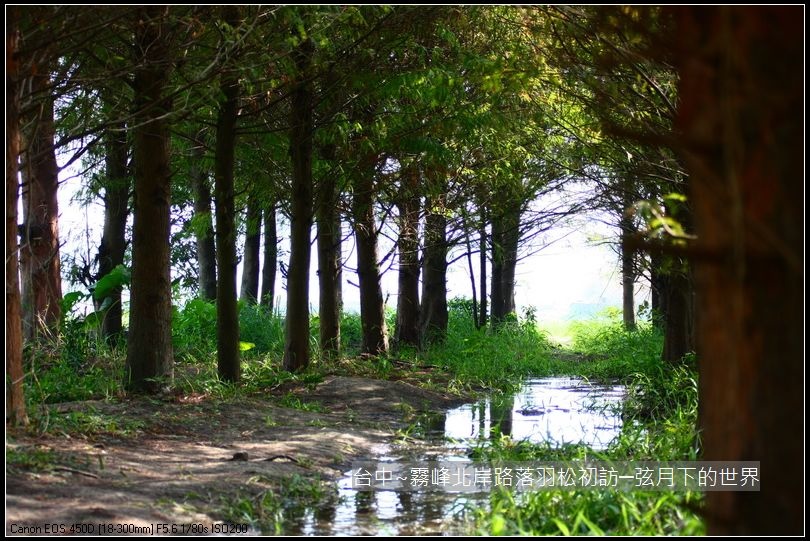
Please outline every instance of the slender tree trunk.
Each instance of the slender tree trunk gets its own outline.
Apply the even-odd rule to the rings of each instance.
[[[698,322],[700,385],[700,425],[705,460],[760,460],[761,490],[757,492],[708,492],[706,513],[709,535],[801,535],[804,528],[804,397],[805,388],[804,321],[804,93],[803,74],[804,47],[802,7],[699,7],[677,9],[680,59],[679,110],[676,127],[682,139],[701,258],[694,258]]]
[[[6,423],[11,426],[28,424],[23,391],[24,373],[22,367],[22,339],[21,306],[19,279],[17,210],[18,200],[18,162],[20,151],[20,138],[19,67],[17,55],[19,43],[19,32],[17,26],[17,7],[11,6],[7,9],[6,34],[6,49],[7,53],[6,70],[6,255],[5,262],[6,304]]]
[[[510,215],[507,228],[504,232],[503,242],[504,256],[504,268],[502,276],[503,317],[516,314],[515,290],[516,284],[516,271],[520,233],[519,229],[520,225],[520,215],[519,210],[515,209],[514,214]]]
[[[491,244],[492,256],[491,291],[491,316],[493,328],[497,327],[504,321],[505,317],[503,291],[504,252],[502,244],[504,226],[502,217],[493,216],[492,223],[492,240]]]
[[[479,258],[480,274],[479,278],[480,288],[480,317],[478,325],[479,328],[485,328],[488,322],[487,305],[487,255],[488,251],[487,232],[486,228],[487,222],[487,214],[485,205],[481,204],[480,210],[481,216],[481,221],[479,227]]]
[[[263,210],[264,232],[264,259],[262,271],[261,301],[263,305],[272,309],[275,304],[274,294],[277,268],[278,242],[276,219],[276,208],[275,203],[272,203]]]
[[[448,325],[447,290],[446,278],[447,264],[447,242],[446,237],[447,219],[442,211],[433,211],[437,205],[442,206],[437,201],[432,200],[427,203],[428,212],[425,223],[425,237],[423,283],[420,328],[422,345],[441,342],[445,339]]]
[[[247,202],[246,232],[243,262],[243,270],[240,295],[242,300],[249,304],[256,304],[259,297],[259,284],[260,264],[259,257],[261,245],[261,220],[262,210],[256,195],[251,193]]]
[[[626,331],[636,331],[634,291],[635,275],[634,256],[634,252],[628,245],[628,241],[634,233],[634,229],[631,216],[623,209],[623,214],[620,223],[621,241],[620,239],[622,283],[623,297],[623,324]],[[625,203],[629,205],[629,197],[625,197]]]
[[[32,76],[32,92],[40,103],[28,123],[28,130],[24,133],[26,146],[22,155],[22,174],[23,242],[20,249],[20,259],[22,278],[23,331],[26,339],[30,340],[41,334],[54,335],[60,318],[61,284],[58,225],[58,169],[54,145],[54,107],[49,88],[48,67],[40,64],[37,75]]]
[[[98,273],[99,278],[107,275],[116,267],[123,264],[126,248],[126,225],[129,212],[129,201],[130,181],[127,167],[128,161],[128,145],[124,123],[118,123],[106,133],[106,153],[105,160],[107,177],[105,181],[105,191],[104,195],[105,217],[103,233],[98,253],[99,268]],[[107,297],[98,301],[100,306],[107,305],[102,321],[102,335],[111,345],[117,345],[122,335],[122,312],[121,287],[116,287]]]
[[[476,282],[475,278],[472,251],[472,245],[469,232],[465,222],[465,233],[466,255],[470,280],[472,299],[472,317],[476,328],[479,328],[478,303]]]
[[[399,260],[397,313],[395,331],[395,341],[397,345],[419,346],[419,277],[420,273],[418,236],[419,232],[419,169],[413,164],[402,172],[402,184],[397,202],[399,234],[398,243]]]
[[[360,292],[361,320],[363,335],[362,353],[377,356],[386,354],[388,349],[386,325],[384,313],[384,302],[382,294],[377,249],[376,223],[374,213],[374,167],[369,167],[361,171],[356,182],[353,203],[354,222],[357,248],[357,270]]]
[[[130,321],[127,352],[128,387],[135,391],[156,392],[173,377],[173,357],[171,329],[170,228],[170,141],[167,117],[172,106],[163,94],[171,69],[169,46],[170,32],[165,20],[168,16],[168,7],[151,6],[140,9],[135,29],[135,50],[143,54],[136,59],[134,81],[135,94],[134,137],[135,191],[134,209],[133,260]]]
[[[287,305],[285,327],[285,347],[283,366],[287,371],[300,371],[308,366],[310,359],[309,339],[310,335],[309,292],[310,242],[313,208],[312,151],[314,90],[309,78],[313,45],[311,41],[305,39],[295,51],[294,58],[299,76],[299,81],[292,95],[290,126],[290,152],[293,172],[291,201],[291,249],[287,288]]]
[[[339,194],[335,176],[331,171],[321,179],[317,197],[317,235],[319,294],[319,317],[320,323],[319,332],[321,357],[325,361],[337,360],[340,355],[340,322],[342,307],[342,238],[340,214],[338,210]],[[327,145],[321,148],[322,157],[331,162],[335,160],[335,145]]]
[[[202,299],[209,301],[214,301],[217,295],[216,252],[214,231],[212,217],[212,199],[209,181],[209,173],[203,168],[202,163],[205,147],[203,140],[204,133],[201,129],[195,137],[190,174],[194,204],[194,211],[196,219],[202,222],[195,231],[198,265],[199,287],[199,294]]]
[[[218,375],[223,381],[235,382],[239,380],[241,370],[239,352],[239,327],[236,282],[236,241],[234,187],[234,159],[238,110],[239,86],[238,79],[232,68],[227,68],[220,76],[220,89],[222,96],[220,103],[217,122],[214,171],[216,204],[215,211],[216,227],[217,289],[216,303],[217,307],[217,351]],[[237,17],[236,7],[225,8],[225,17],[233,26]]]
[[[663,267],[664,256],[656,252],[650,253],[651,293],[652,323],[656,327],[663,330],[667,312],[668,286],[669,279]]]

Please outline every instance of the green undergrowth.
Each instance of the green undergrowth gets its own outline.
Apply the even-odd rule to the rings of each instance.
[[[583,362],[579,364],[584,376],[607,378],[619,378],[636,373],[653,373],[660,367],[660,358],[664,339],[662,331],[645,320],[638,322],[636,330],[626,331],[621,320],[621,312],[615,309],[607,309],[591,320],[570,322],[568,331],[571,337],[570,350],[583,355]]]

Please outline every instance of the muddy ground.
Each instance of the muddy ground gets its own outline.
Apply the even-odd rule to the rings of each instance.
[[[421,389],[403,382],[331,375],[314,388],[283,389],[307,403],[318,402],[324,411],[314,412],[279,406],[279,392],[216,401],[202,395],[133,398],[115,402],[93,401],[53,405],[50,410],[52,416],[83,412],[107,421],[108,429],[80,437],[51,431],[40,436],[23,433],[7,433],[6,502],[6,533],[50,533],[47,524],[65,525],[55,533],[79,533],[71,524],[96,525],[94,533],[101,533],[98,524],[119,524],[138,534],[157,524],[201,524],[210,526],[222,521],[224,503],[238,497],[249,497],[277,488],[296,475],[333,480],[342,476],[354,459],[372,457],[386,452],[398,429],[405,427],[415,412],[446,409],[461,402],[456,398]],[[44,456],[48,458],[29,464],[19,457]]]

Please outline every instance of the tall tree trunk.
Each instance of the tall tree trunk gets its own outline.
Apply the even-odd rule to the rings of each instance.
[[[156,392],[173,377],[173,357],[171,329],[170,228],[170,140],[167,117],[171,109],[170,101],[162,95],[168,82],[172,63],[169,49],[170,31],[166,23],[168,7],[151,6],[139,9],[135,30],[135,50],[142,53],[135,61],[134,87],[135,91],[134,142],[135,185],[131,306],[127,353],[128,388],[135,391]]]
[[[38,105],[28,122],[29,129],[24,133],[26,147],[22,155],[22,174],[23,242],[20,248],[20,259],[22,278],[23,331],[26,339],[33,339],[41,333],[54,335],[60,318],[61,284],[58,227],[58,169],[54,145],[54,103],[50,96],[48,66],[38,65],[38,73],[32,77],[32,94]]]
[[[705,460],[760,460],[762,481],[760,492],[708,492],[707,500],[708,533],[715,535],[801,535],[804,527],[804,368],[804,157],[803,12],[801,7],[699,7],[677,9],[680,62],[680,102],[676,127],[682,135],[700,255],[694,262],[698,321],[700,385],[700,421]]]
[[[222,96],[220,103],[217,122],[214,171],[216,204],[215,211],[216,228],[217,288],[216,304],[217,308],[217,352],[218,374],[223,381],[235,382],[240,379],[239,332],[236,280],[236,238],[234,192],[234,159],[238,110],[239,86],[237,75],[232,67],[225,69],[220,76],[220,89]],[[237,26],[238,8],[232,6],[224,8],[224,18],[233,26]]]
[[[660,252],[654,251],[650,255],[650,276],[652,320],[653,325],[661,330],[665,329],[664,324],[668,307],[668,286],[669,278],[664,268],[664,256]]]
[[[474,324],[479,329],[478,301],[477,288],[475,277],[472,250],[472,244],[470,238],[470,234],[465,221],[465,233],[466,255],[470,280],[472,299],[472,316]]]
[[[317,235],[319,294],[319,317],[320,323],[319,332],[321,357],[325,361],[336,360],[340,355],[341,340],[340,333],[340,322],[342,307],[342,238],[340,214],[338,210],[339,195],[335,175],[330,171],[321,179],[317,199]],[[321,148],[322,158],[331,161],[335,159],[335,145],[327,145]]]
[[[357,270],[360,294],[361,320],[363,339],[362,352],[371,355],[385,355],[388,349],[386,323],[384,313],[384,302],[382,294],[377,249],[377,235],[374,211],[374,169],[373,165],[364,169],[359,173],[355,186],[353,202],[354,223],[357,249]]]
[[[310,331],[309,296],[310,243],[313,204],[312,152],[314,90],[309,76],[314,44],[309,40],[304,40],[293,53],[300,80],[292,94],[290,125],[290,152],[293,172],[291,201],[291,249],[287,288],[287,305],[285,327],[285,347],[283,365],[287,371],[300,371],[308,366],[310,359],[309,339]]]
[[[278,263],[277,259],[278,251],[278,239],[276,221],[276,210],[275,201],[264,208],[263,212],[264,232],[264,242],[262,276],[261,295],[261,304],[272,309],[275,304],[274,294],[277,268]]]
[[[129,199],[130,181],[127,167],[128,161],[128,148],[125,124],[117,122],[106,134],[106,152],[105,161],[107,177],[105,181],[104,205],[105,209],[104,228],[98,254],[99,269],[98,274],[99,278],[107,275],[116,267],[123,264],[126,248],[126,225],[129,212]],[[104,312],[102,322],[102,335],[112,345],[117,345],[122,335],[122,312],[121,287],[115,287],[107,297],[98,300],[100,306],[108,305]]]
[[[209,301],[215,301],[217,294],[216,254],[215,239],[212,216],[212,199],[209,181],[209,174],[202,166],[203,159],[205,152],[204,133],[201,129],[195,137],[192,152],[192,159],[190,174],[194,204],[194,212],[196,220],[202,222],[195,231],[198,266],[198,272],[199,294],[202,299]]]
[[[401,187],[397,202],[399,234],[398,243],[399,264],[398,277],[398,295],[395,334],[395,341],[398,346],[403,344],[415,346],[419,346],[419,277],[420,273],[418,236],[419,232],[419,170],[414,163],[402,171]]]
[[[635,312],[634,291],[635,275],[634,252],[628,245],[628,241],[634,233],[632,218],[627,212],[625,207],[620,223],[620,230],[621,238],[620,242],[621,256],[622,287],[623,295],[623,321],[624,329],[628,331],[632,331],[636,330]],[[628,198],[625,198],[625,203],[629,203]]]
[[[480,285],[479,289],[480,293],[480,310],[478,328],[485,328],[488,322],[487,305],[487,255],[488,251],[487,232],[486,228],[487,224],[487,216],[486,207],[480,203],[480,208],[479,241],[479,260],[480,272],[479,281]]]
[[[667,309],[665,314],[664,327],[665,335],[662,360],[668,363],[675,364],[680,363],[684,355],[694,351],[694,344],[691,340],[690,304],[691,288],[687,271],[683,268],[672,269],[668,277],[667,297],[666,302]]]
[[[256,304],[259,297],[259,282],[260,264],[259,257],[261,245],[261,220],[262,210],[256,194],[251,193],[248,199],[246,217],[246,233],[244,249],[242,282],[240,295],[242,300],[249,304]]]
[[[515,287],[517,256],[520,236],[520,205],[512,204],[501,215],[493,219],[492,236],[493,265],[492,270],[492,318],[493,324],[497,325],[505,321],[510,315],[514,315],[516,311],[515,300]]]
[[[420,324],[421,342],[423,346],[433,343],[442,342],[446,337],[448,322],[447,293],[446,273],[447,269],[447,253],[448,249],[446,237],[447,219],[443,211],[443,200],[430,199],[426,202],[428,210],[425,222],[425,236],[422,302],[420,314]]]
[[[24,425],[28,423],[23,392],[24,373],[22,367],[22,339],[21,306],[19,279],[17,210],[18,200],[18,162],[20,151],[20,105],[19,100],[20,78],[17,54],[19,43],[19,35],[17,17],[17,8],[12,6],[7,9],[6,34],[6,50],[7,54],[6,69],[6,246],[5,271],[6,299],[6,423],[11,426]]]

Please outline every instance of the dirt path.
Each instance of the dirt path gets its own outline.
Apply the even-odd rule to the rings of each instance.
[[[39,437],[11,433],[7,435],[6,502],[6,534],[48,533],[47,524],[65,525],[54,533],[69,533],[73,524],[93,524],[98,535],[100,523],[124,525],[125,531],[107,533],[142,533],[158,524],[181,525],[200,524],[209,526],[222,520],[222,503],[235,497],[255,495],[289,481],[295,474],[332,480],[341,476],[353,459],[383,453],[393,440],[395,430],[405,425],[404,412],[444,409],[459,403],[456,399],[399,382],[331,376],[313,390],[293,389],[291,396],[307,403],[317,402],[323,407],[321,413],[278,406],[279,395],[241,397],[231,400],[212,400],[201,397],[175,397],[162,400],[141,397],[118,402],[83,402],[52,406],[53,415],[69,416],[76,413],[104,420],[109,429],[85,438],[47,435]],[[119,434],[134,422],[133,434]],[[120,426],[109,428],[117,420]]]

